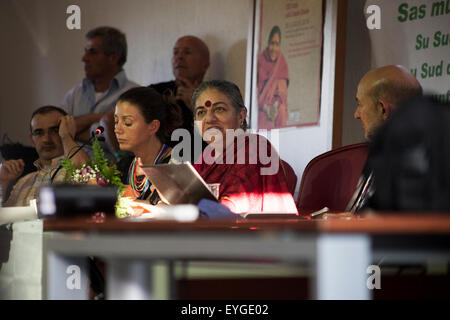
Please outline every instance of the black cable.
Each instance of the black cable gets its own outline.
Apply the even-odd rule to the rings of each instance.
[[[84,145],[79,146],[79,147],[72,155],[67,158],[70,159],[77,153],[86,145],[93,139],[91,137],[88,142],[83,144]],[[54,179],[56,175],[62,167],[62,165],[59,165],[55,172],[53,174],[50,179],[50,183],[52,184]]]
[[[91,144],[95,137],[96,136],[101,134],[102,132],[103,134],[104,128],[101,126],[99,126],[96,130],[92,132],[92,135],[90,139],[85,143],[80,146],[79,147],[73,154],[68,157],[68,159],[70,159],[76,154],[85,146],[88,144]],[[54,179],[56,175],[62,167],[62,165],[59,165],[55,172],[53,174],[50,179],[50,183],[52,184]],[[100,136],[99,136],[96,138],[100,141],[105,141],[105,138]]]

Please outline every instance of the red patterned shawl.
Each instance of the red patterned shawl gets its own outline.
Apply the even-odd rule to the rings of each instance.
[[[206,164],[203,156],[207,154],[208,148],[205,149],[202,155],[202,164],[197,160],[194,166],[206,183],[220,183],[219,194],[219,201],[235,213],[260,212],[283,213],[297,213],[295,202],[288,188],[285,175],[281,167],[279,156],[268,140],[261,136],[252,134],[245,134],[243,139],[246,143],[239,143],[239,138],[235,138],[234,143],[229,147],[218,158],[222,158],[222,164],[217,163],[217,159],[213,164]],[[266,149],[266,155],[270,156],[273,151],[275,156],[269,157],[278,163],[278,169],[275,174],[267,175],[261,174],[261,168],[269,169],[272,163],[263,164],[259,156],[258,145]],[[245,164],[239,164],[238,159],[244,150]],[[229,156],[228,163],[233,160],[232,164],[227,164],[227,155],[232,151],[233,157]],[[276,163],[271,166],[276,167]]]

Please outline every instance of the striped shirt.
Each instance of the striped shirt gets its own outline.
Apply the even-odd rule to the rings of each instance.
[[[40,186],[51,183],[50,182],[51,177],[58,168],[65,156],[62,156],[52,159],[52,160],[50,165],[43,165],[39,158],[34,163],[38,170],[20,178],[14,186],[8,199],[4,204],[5,207],[12,206],[29,206],[32,199],[37,199]],[[65,175],[65,170],[59,170],[53,181],[56,182],[63,182]]]

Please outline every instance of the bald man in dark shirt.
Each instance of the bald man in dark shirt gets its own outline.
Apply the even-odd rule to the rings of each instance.
[[[194,131],[194,117],[191,105],[191,98],[195,90],[203,80],[204,76],[208,69],[210,64],[210,56],[208,47],[202,40],[197,37],[190,35],[186,35],[178,39],[175,44],[173,49],[172,64],[172,72],[176,80],[149,85],[163,95],[168,95],[170,100],[177,103],[180,107],[183,120],[182,128],[186,129],[191,135],[191,163],[193,163],[199,155],[194,148],[194,139],[200,139]],[[174,147],[179,141],[173,141],[171,147]],[[203,141],[202,151],[206,145]]]
[[[396,108],[404,102],[416,96],[422,95],[422,88],[419,82],[408,69],[400,65],[389,65],[371,70],[363,76],[358,85],[356,94],[357,106],[353,118],[361,120],[366,139],[370,141],[379,128],[386,120],[390,118]],[[372,169],[366,164],[360,178],[356,189],[345,211],[357,212],[362,209],[374,192],[374,188],[372,176]]]

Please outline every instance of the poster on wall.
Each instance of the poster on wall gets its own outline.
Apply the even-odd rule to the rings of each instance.
[[[414,74],[426,93],[435,95],[441,101],[450,102],[450,1],[437,0],[433,1],[425,0],[393,0],[389,1],[381,0],[371,0],[365,2],[365,9],[366,17],[368,22],[379,20],[379,24],[373,23],[373,27],[369,28],[369,32],[373,54],[374,68],[392,64],[399,64],[405,66]]]
[[[322,36],[323,19],[322,8],[322,1],[314,0],[261,0],[257,2],[259,14],[257,13],[258,20],[255,34],[257,41],[257,52],[256,83],[254,87],[256,91],[253,110],[253,114],[256,114],[258,129],[276,129],[290,127],[318,125],[320,114],[320,104]]]

